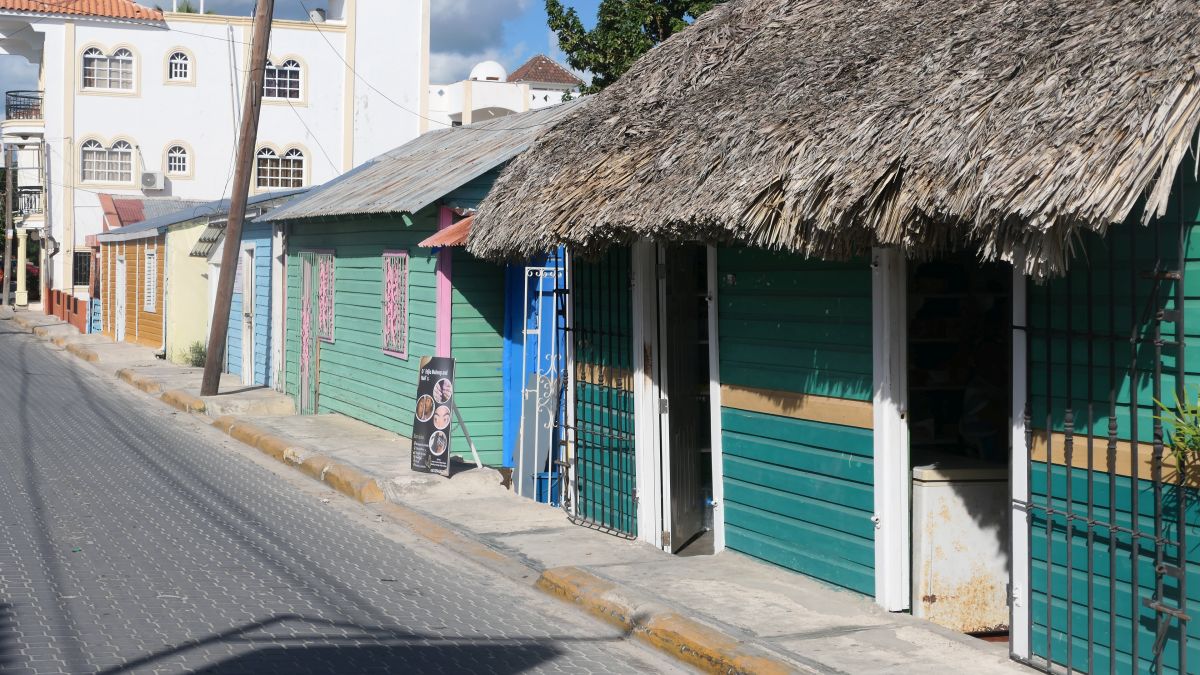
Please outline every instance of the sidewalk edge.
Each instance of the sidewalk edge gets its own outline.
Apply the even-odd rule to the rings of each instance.
[[[621,586],[578,567],[568,566],[544,570],[535,585],[545,593],[580,607],[595,616],[620,627],[657,649],[710,673],[773,675],[798,672],[796,666],[766,653],[744,646],[742,641],[719,630],[683,616],[669,609],[648,604],[639,605],[623,595]]]

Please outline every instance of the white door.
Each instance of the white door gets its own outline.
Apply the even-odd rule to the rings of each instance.
[[[116,341],[121,342],[125,340],[125,317],[126,295],[126,262],[124,256],[119,255],[116,259],[114,311],[114,332]]]
[[[242,382],[246,385],[255,385],[255,304],[255,246],[247,246],[243,248],[239,264],[241,271],[242,315]]]

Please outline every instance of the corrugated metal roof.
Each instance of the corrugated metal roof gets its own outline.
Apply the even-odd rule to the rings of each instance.
[[[541,134],[586,102],[586,98],[560,105],[503,117],[472,125],[431,131],[401,146],[370,160],[349,172],[312,190],[306,195],[264,216],[263,220],[276,221],[370,214],[416,213],[454,189],[506,162],[522,152]]]
[[[228,198],[203,203],[135,224],[111,230],[97,236],[98,241],[105,243],[134,240],[157,236],[168,227],[205,217],[224,216],[228,213],[230,200]],[[307,188],[294,190],[271,192],[253,196],[247,202],[248,208],[276,200],[283,200],[305,192]]]
[[[212,223],[208,224],[189,253],[190,257],[202,257],[207,258],[221,238],[223,234],[226,221],[223,220],[218,223]]]
[[[422,241],[417,245],[422,248],[455,247],[464,246],[467,242],[472,224],[475,216],[471,215],[441,230]]]

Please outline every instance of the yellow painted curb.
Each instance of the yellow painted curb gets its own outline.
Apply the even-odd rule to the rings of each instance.
[[[39,324],[32,327],[32,334],[37,337],[46,338],[51,328],[64,324]]]
[[[181,390],[169,390],[161,394],[160,399],[173,407],[185,412],[203,413],[206,407],[204,401],[198,397]]]
[[[318,453],[306,453],[300,448],[285,439],[273,435],[250,422],[244,422],[234,416],[225,415],[214,420],[212,425],[236,440],[255,448],[280,462],[294,466],[305,474],[362,503],[367,504],[382,502],[385,498],[382,488],[373,477],[353,467],[336,462]]]
[[[612,591],[619,590],[616,584],[576,567],[562,567],[545,570],[535,585],[549,594],[582,607],[594,615],[629,631],[638,638],[678,659],[711,673],[774,675],[798,672],[792,665],[771,656],[748,649],[740,640],[721,631],[670,611],[651,609],[639,612],[638,608],[618,598]]]
[[[66,345],[66,350],[77,357],[91,363],[96,363],[101,359],[96,351],[87,348],[80,344],[74,343]]]
[[[123,381],[146,393],[153,394],[158,394],[162,392],[162,386],[161,382],[140,374],[130,369],[121,369],[116,372],[117,377]]]
[[[293,445],[286,440],[269,434],[264,434],[259,437],[255,447],[265,454],[280,462],[286,462],[287,452]]]
[[[632,610],[622,604],[611,601],[605,597],[606,593],[616,588],[615,584],[575,567],[559,567],[545,570],[536,582],[538,588],[563,600],[581,605],[590,613],[596,616],[627,630],[635,628]]]

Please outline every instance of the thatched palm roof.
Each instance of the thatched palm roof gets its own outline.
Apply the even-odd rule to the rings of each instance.
[[[1036,274],[1063,268],[1077,230],[1103,231],[1133,214],[1146,219],[1164,213],[1172,177],[1200,121],[1200,5],[1193,0],[731,0],[647,54],[620,81],[571,114],[508,167],[481,208],[468,246],[476,253],[493,257],[526,255],[564,243],[587,253],[641,237],[747,243],[836,258],[856,254],[876,243],[902,245],[913,254],[927,254],[952,246],[971,246],[987,259],[1008,258],[1018,245],[1028,250],[1027,269]]]

